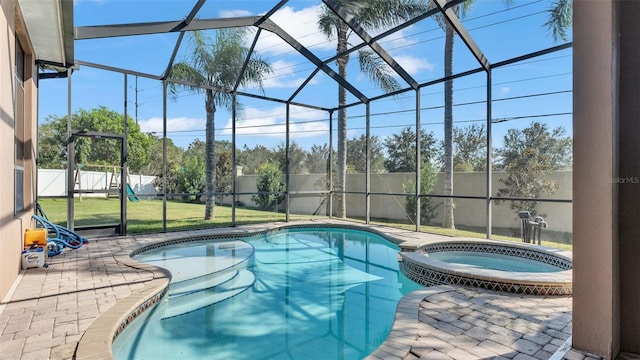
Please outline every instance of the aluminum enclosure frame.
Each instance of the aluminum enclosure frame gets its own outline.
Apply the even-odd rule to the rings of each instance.
[[[366,173],[364,192],[342,192],[362,194],[365,198],[366,223],[370,223],[370,198],[371,194],[388,195],[372,193],[370,187],[370,103],[375,101],[411,91],[415,93],[415,124],[418,134],[421,126],[420,99],[421,89],[447,81],[482,72],[486,74],[486,99],[487,155],[486,192],[484,196],[455,196],[420,193],[420,161],[417,161],[415,198],[417,211],[415,231],[420,231],[420,199],[426,196],[435,198],[472,199],[484,200],[486,208],[486,237],[490,238],[492,233],[491,206],[495,200],[512,200],[493,196],[491,167],[492,159],[492,124],[496,122],[492,117],[492,70],[510,64],[570,48],[572,43],[566,43],[492,64],[488,60],[453,10],[454,6],[461,4],[465,0],[432,0],[436,7],[413,19],[375,36],[368,34],[336,0],[323,0],[324,4],[349,26],[352,31],[361,38],[363,42],[324,61],[320,59],[269,18],[289,1],[281,0],[269,11],[263,15],[220,19],[196,19],[198,12],[207,0],[199,0],[184,20],[142,23],[76,27],[75,40],[164,33],[180,33],[163,74],[152,74],[79,60],[76,64],[125,74],[125,85],[128,74],[163,82],[163,175],[166,180],[167,100],[167,87],[170,82],[228,93],[233,96],[232,129],[233,150],[232,155],[233,168],[232,173],[232,225],[236,226],[236,188],[237,174],[235,161],[236,117],[235,104],[238,96],[242,96],[286,104],[286,145],[285,149],[287,161],[285,200],[285,220],[289,221],[289,210],[290,196],[302,192],[294,192],[289,188],[290,106],[294,105],[327,112],[329,120],[329,148],[333,149],[333,113],[341,107],[327,108],[293,101],[318,72],[323,72],[359,100],[344,107],[366,105]],[[240,76],[233,89],[221,89],[170,79],[169,73],[182,43],[184,34],[189,31],[252,26],[257,31],[242,70],[246,67],[262,30],[275,34],[316,67],[288,98],[282,99],[238,91]],[[478,68],[422,83],[418,82],[410,75],[377,42],[413,24],[439,13],[452,27],[478,62]],[[368,98],[358,88],[331,69],[328,64],[341,56],[356,51],[367,45],[406,83],[406,87],[391,93]],[[329,188],[313,194],[328,194],[329,217],[332,210],[333,180],[330,176]],[[166,183],[163,187],[163,207],[162,232],[166,231]],[[570,203],[571,199],[535,199],[542,202],[546,201]],[[416,155],[419,160],[421,144],[417,135]],[[68,118],[71,119],[71,105],[69,101]],[[330,150],[329,159],[330,167],[332,162]]]

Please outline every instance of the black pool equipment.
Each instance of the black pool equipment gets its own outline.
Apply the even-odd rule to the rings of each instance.
[[[529,211],[519,211],[518,215],[521,220],[521,236],[522,242],[527,243],[535,243],[537,238],[537,244],[541,246],[541,228],[547,228],[548,224],[542,216],[535,216],[532,222],[530,219],[531,215]]]

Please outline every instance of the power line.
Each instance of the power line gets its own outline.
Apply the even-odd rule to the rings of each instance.
[[[559,113],[551,113],[506,117],[492,120],[493,123],[498,123],[529,118],[571,115],[573,112],[561,112]],[[497,102],[544,96],[548,96],[568,93],[572,93],[572,90],[563,90],[548,92],[531,94],[494,99],[493,101]],[[283,126],[286,124],[280,123],[278,124],[242,125],[235,126],[237,129],[265,128]],[[404,109],[395,111],[371,113],[370,117],[394,115],[416,111],[412,109]],[[302,124],[328,122],[328,118],[316,119],[300,121],[293,121],[289,124]],[[204,129],[193,129],[189,130],[175,130],[166,132],[174,134],[179,133],[185,134],[190,133],[198,134],[204,132]],[[414,123],[398,124],[371,126],[371,128],[386,128],[414,126],[415,122]],[[486,118],[481,118],[477,119],[471,119],[454,121],[458,123],[486,122]],[[459,103],[454,104],[454,106],[464,106],[476,104],[487,103],[481,100],[475,101]],[[323,132],[328,130],[307,130],[289,131],[294,133],[309,132]],[[420,111],[442,108],[444,106],[437,106],[435,107],[421,107]],[[366,118],[366,115],[349,116],[350,119]],[[433,122],[429,123],[424,123],[421,125],[434,125],[441,124],[444,122]],[[361,127],[349,128],[349,130],[361,130],[366,128]],[[224,128],[219,128],[214,130],[221,132],[225,130]],[[246,119],[247,120],[258,120],[258,118]],[[247,137],[247,134],[242,135]]]

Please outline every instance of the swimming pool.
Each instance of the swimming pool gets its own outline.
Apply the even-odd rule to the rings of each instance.
[[[510,255],[486,253],[480,253],[469,251],[442,251],[424,255],[432,259],[438,260],[443,262],[465,266],[472,268],[487,269],[500,271],[542,273],[563,271],[563,269],[554,265],[538,261]]]
[[[307,228],[282,230],[244,238],[192,242],[162,247],[136,255],[136,260],[167,268],[172,272],[173,277],[168,292],[158,304],[127,326],[114,342],[112,350],[116,359],[175,358],[238,359],[325,359],[329,358],[360,359],[374,351],[386,338],[393,323],[397,303],[404,294],[422,287],[407,279],[398,269],[397,254],[399,247],[381,237],[365,231],[330,228]]]

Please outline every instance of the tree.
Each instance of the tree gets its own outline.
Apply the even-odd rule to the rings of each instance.
[[[39,167],[59,169],[67,167],[67,117],[48,116],[43,124],[39,125]],[[78,137],[75,141],[75,157],[74,162],[79,165],[90,164],[120,166],[121,151],[119,142],[111,139],[101,139]],[[91,110],[79,109],[72,115],[71,126],[74,131],[84,130],[117,134],[124,134],[124,115],[102,106]],[[127,116],[127,146],[129,171],[138,172],[151,162],[153,146],[155,139],[153,135],[142,133],[138,124],[131,118]]]
[[[399,134],[394,134],[386,138],[384,141],[387,153],[387,158],[385,161],[385,167],[388,172],[415,172],[417,168],[416,163],[416,133],[409,127],[403,129]],[[421,131],[421,156],[422,166],[431,161],[436,152],[435,148],[436,140],[432,132]]]
[[[422,0],[371,0],[364,2],[357,0],[341,0],[337,3],[346,9],[357,23],[366,30],[380,31],[384,28],[398,24],[426,11],[427,7]],[[337,170],[338,176],[336,185],[337,195],[337,206],[336,217],[346,217],[346,199],[344,195],[347,167],[347,96],[346,89],[339,84],[338,93],[338,121]],[[348,49],[348,40],[351,33],[349,26],[327,7],[323,6],[318,23],[319,28],[328,39],[337,38],[336,54],[339,55],[336,61],[340,77],[347,79],[347,67],[349,60],[349,54],[342,54]],[[393,76],[392,71],[383,60],[376,56],[370,51],[361,49],[358,56],[361,71],[378,86],[387,92],[397,90],[400,86]]]
[[[268,209],[277,210],[277,206],[283,201],[285,197],[282,193],[285,189],[285,184],[281,182],[281,178],[282,174],[278,168],[278,166],[272,163],[265,163],[260,166],[257,171],[257,189],[260,194],[252,195],[251,199],[262,209],[266,210]]]
[[[163,140],[155,136],[151,135],[152,139],[149,162],[142,167],[140,171],[143,174],[149,175],[162,176],[163,168]],[[170,138],[166,138],[167,160],[167,168],[169,173],[174,168],[181,163],[184,150],[174,144]]]
[[[432,192],[437,180],[437,172],[435,167],[431,163],[427,162],[422,166],[420,176],[420,195],[426,195]],[[414,224],[416,220],[416,212],[415,181],[411,180],[404,184],[403,185],[403,192],[407,194],[414,194],[405,196],[405,210]],[[438,215],[435,211],[436,206],[432,203],[431,198],[426,197],[422,197],[420,204],[420,219],[422,224],[427,224]]]
[[[169,79],[181,80],[196,84],[204,87],[193,87],[170,81],[170,90],[174,96],[179,86],[193,92],[204,94],[205,98],[206,123],[205,142],[205,163],[206,187],[205,220],[210,220],[214,218],[215,200],[213,195],[216,190],[215,121],[215,113],[218,105],[231,111],[234,105],[232,96],[230,92],[238,84],[242,86],[255,85],[262,89],[263,77],[267,74],[272,72],[271,66],[255,52],[250,52],[248,48],[243,45],[246,31],[241,28],[217,29],[214,43],[204,32],[194,31],[191,37],[191,58],[173,65],[171,69]],[[245,60],[249,57],[247,66],[242,72]]]
[[[232,158],[232,144],[228,141],[216,141],[215,151],[216,157],[216,188],[217,192],[230,193],[232,189],[233,174]],[[218,196],[218,202],[222,202],[224,196]]]
[[[246,145],[244,145],[243,149],[237,151],[236,158],[237,163],[243,165],[243,173],[249,175],[255,174],[259,166],[273,159],[274,155],[272,150],[263,145],[257,145],[251,149]]]
[[[204,143],[200,140],[196,138],[188,147],[184,154],[182,164],[178,173],[180,192],[183,193],[182,198],[186,201],[195,201],[198,197],[193,193],[201,193],[205,187],[205,180],[204,147],[205,149]]]
[[[546,194],[552,194],[557,190],[558,186],[556,182],[547,178],[552,171],[561,169],[571,164],[572,144],[571,138],[567,136],[564,128],[558,127],[549,132],[547,124],[535,122],[523,130],[509,129],[504,139],[502,148],[496,150],[497,160],[497,169],[506,172],[506,176],[499,180],[506,186],[498,190],[498,196],[507,197],[526,198],[531,200],[512,200],[510,206],[513,211],[528,211],[535,216],[537,203],[536,199]]]
[[[561,40],[566,41],[567,39],[568,31],[572,25],[572,0],[555,0],[551,7],[547,10],[548,14],[548,21],[544,24],[551,32],[555,41]]]
[[[486,149],[487,142],[485,126],[475,124],[462,128],[457,127],[453,129],[453,166],[455,171],[463,171],[467,172],[474,171],[484,171],[486,168]]]
[[[180,180],[179,178],[182,166],[184,150],[181,148],[176,146],[170,138],[166,138],[166,143],[166,161],[167,169],[166,190],[169,195],[180,191]],[[162,189],[164,180],[163,173],[163,140],[155,137],[152,149],[150,162],[140,171],[144,174],[153,175],[157,176],[154,182],[154,184],[157,188]]]
[[[317,174],[326,173],[328,170],[328,165],[329,151],[328,144],[324,143],[326,144],[320,145],[312,145],[307,160],[307,165],[309,173],[313,174]]]
[[[349,150],[347,154],[347,166],[357,173],[364,173],[366,169],[366,137],[363,133],[359,138],[354,137],[346,143]],[[370,171],[376,173],[380,173],[384,171],[384,164],[383,145],[378,136],[372,136],[369,141],[370,151]]]
[[[453,80],[451,77],[453,74],[453,54],[455,35],[453,27],[441,16],[437,16],[436,19],[441,28],[445,30],[444,75],[447,79],[444,84],[444,162],[444,171],[445,175],[444,184],[444,195],[453,195],[453,172],[454,168],[453,149]],[[567,29],[570,28],[572,21],[572,0],[556,0],[548,10],[548,21],[544,25],[551,31],[555,41],[561,39],[566,40],[567,36]],[[448,228],[455,228],[453,209],[453,198],[444,198],[443,227]],[[454,5],[451,9],[456,16],[463,17],[471,8],[476,0],[469,0],[458,5]],[[504,0],[508,5],[511,0]]]
[[[308,173],[306,166],[306,161],[308,156],[307,152],[303,149],[295,142],[291,142],[289,146],[289,174],[303,174]],[[275,158],[279,165],[280,169],[283,173],[286,172],[286,146],[283,144],[279,144],[275,152]]]
[[[444,185],[443,192],[445,196],[453,196],[453,172],[454,168],[453,149],[453,80],[451,77],[453,74],[453,55],[455,35],[455,31],[449,22],[445,19],[443,15],[438,15],[436,20],[445,33],[444,64],[444,77],[447,79],[444,83],[444,129],[443,152]],[[443,211],[443,228],[455,228],[453,208],[454,210],[453,198],[445,197],[443,202],[444,206]],[[456,17],[463,17],[468,12],[475,2],[475,0],[469,0],[459,4],[454,5],[451,9]]]

